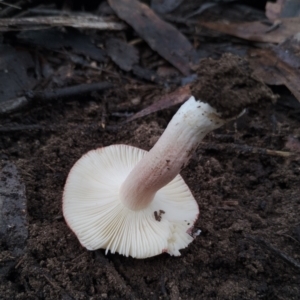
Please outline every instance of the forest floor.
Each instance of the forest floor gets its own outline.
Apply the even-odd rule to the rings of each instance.
[[[27,74],[39,91],[77,85],[88,82],[108,82],[113,85],[84,95],[46,99],[36,96],[26,107],[1,115],[0,137],[1,157],[1,197],[7,197],[7,185],[13,186],[14,194],[23,199],[22,216],[11,212],[5,201],[0,202],[3,211],[20,222],[17,226],[18,233],[3,228],[4,212],[0,224],[2,241],[0,245],[0,299],[234,299],[300,299],[300,194],[299,190],[300,170],[300,104],[285,86],[271,85],[272,90],[278,97],[278,103],[264,107],[248,109],[243,116],[208,135],[199,146],[188,165],[181,173],[200,207],[200,216],[196,224],[202,233],[177,258],[166,254],[139,260],[117,254],[105,254],[105,250],[87,251],[66,224],[62,212],[62,194],[66,178],[72,166],[84,154],[90,150],[114,144],[125,144],[148,150],[153,146],[178,108],[178,103],[126,123],[126,118],[154,104],[156,100],[176,90],[183,75],[168,64],[143,42],[138,41],[140,64],[151,73],[148,81],[144,71],[141,79],[133,67],[128,71],[121,70],[110,60],[101,63],[101,73],[90,59],[85,67],[86,57],[75,61],[81,54],[72,55],[72,45],[62,50],[38,46],[24,46],[24,38],[7,32],[4,36],[5,47],[14,47],[15,51],[29,51]],[[195,33],[178,26],[194,43],[198,59],[217,58],[228,52],[245,57],[250,44],[233,37]],[[107,34],[91,32],[91,36],[108,51]],[[117,34],[119,39],[127,38],[132,40],[137,39],[128,28]],[[235,9],[226,7],[221,9],[234,19]],[[248,7],[255,12],[253,20],[263,15],[264,11]],[[212,19],[214,15],[206,12],[198,18]],[[40,77],[32,74],[38,68],[42,69]]]

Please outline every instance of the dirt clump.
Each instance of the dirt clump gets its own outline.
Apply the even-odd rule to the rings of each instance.
[[[225,54],[218,60],[208,58],[201,61],[197,69],[198,80],[191,86],[192,95],[196,98],[208,103],[218,111],[223,117],[228,118],[238,116],[245,108],[252,107],[260,107],[260,108],[276,101],[276,97],[272,92],[270,88],[260,81],[251,75],[252,72],[246,60],[231,54]]]

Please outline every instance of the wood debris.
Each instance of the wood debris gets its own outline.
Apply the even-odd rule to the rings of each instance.
[[[126,27],[123,23],[114,21],[108,18],[104,18],[92,15],[68,15],[64,16],[39,17],[17,18],[6,18],[0,19],[0,31],[5,32],[9,31],[26,30],[38,30],[47,28],[63,26],[77,28],[86,29],[109,30],[122,30]]]

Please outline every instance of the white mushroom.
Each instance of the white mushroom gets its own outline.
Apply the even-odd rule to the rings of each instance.
[[[113,253],[117,252],[126,256],[131,256],[137,258],[146,258],[165,252],[177,256],[181,255],[179,250],[184,248],[193,241],[194,237],[192,233],[193,226],[199,215],[198,205],[191,192],[179,173],[188,162],[195,149],[206,134],[224,124],[226,120],[221,119],[213,108],[208,104],[200,101],[196,101],[194,97],[190,97],[177,112],[156,144],[149,152],[133,147],[125,145],[114,145],[90,151],[78,160],[69,173],[63,195],[63,213],[67,223],[79,239],[80,243],[89,250],[103,248]]]

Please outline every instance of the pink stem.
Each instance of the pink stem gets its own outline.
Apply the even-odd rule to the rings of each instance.
[[[157,191],[173,180],[186,165],[200,142],[205,136],[209,132],[223,125],[225,121],[219,118],[215,110],[209,104],[197,101],[192,97],[183,104],[168,125],[166,129],[158,141],[154,146],[134,168],[128,176],[121,187],[119,195],[124,205],[133,210],[140,210],[146,208],[152,201]]]

